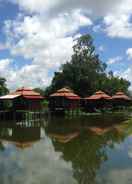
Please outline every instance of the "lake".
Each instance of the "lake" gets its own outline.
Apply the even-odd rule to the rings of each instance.
[[[0,183],[3,184],[75,184],[132,184],[132,122],[131,118],[128,114],[118,113],[113,114],[84,116],[80,117],[46,117],[40,120],[35,120],[30,121],[26,119],[24,123],[17,121],[15,123],[11,121],[7,122],[1,122],[0,127]]]

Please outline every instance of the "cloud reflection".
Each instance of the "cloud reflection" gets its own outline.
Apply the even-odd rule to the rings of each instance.
[[[0,153],[0,183],[3,184],[9,184],[7,183],[14,184],[38,184],[42,183],[49,184],[55,183],[53,184],[77,184],[77,183],[73,177],[72,165],[71,162],[67,162],[63,160],[62,155],[60,152],[55,152],[54,148],[51,141],[48,137],[46,137],[39,142],[33,145],[31,148],[22,150],[15,148],[15,150],[13,145],[6,146],[6,147],[5,151]]]

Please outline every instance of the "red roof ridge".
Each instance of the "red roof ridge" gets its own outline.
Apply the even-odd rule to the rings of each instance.
[[[54,93],[50,95],[50,97],[57,96],[69,97],[76,98],[80,98],[79,95],[75,94],[71,89],[66,88],[62,88],[58,90]]]
[[[97,95],[100,94],[106,94],[106,93],[100,90],[94,93]]]
[[[108,95],[104,92],[100,90],[101,91],[98,91],[94,94],[89,97],[84,98],[86,99],[91,100],[106,99],[111,99],[111,96]]]
[[[65,87],[63,88],[62,88],[56,91],[60,93],[62,92],[69,93],[70,92],[74,92],[70,89]]]

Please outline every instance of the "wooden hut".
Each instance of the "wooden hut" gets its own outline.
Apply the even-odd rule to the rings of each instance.
[[[31,89],[22,87],[23,88],[18,89],[14,92],[7,94],[9,95],[1,96],[0,99],[1,104],[3,102],[7,102],[7,101],[11,103],[11,107],[9,107],[13,110],[31,110],[35,111],[36,110],[40,110],[42,108],[42,104],[41,101],[45,98],[40,95],[40,94],[36,92]]]
[[[67,88],[63,88],[61,89],[60,89],[56,92],[50,95],[49,100],[49,105],[50,111],[55,112],[59,111],[64,112],[66,110],[72,110],[78,108],[80,104],[80,98],[77,94],[73,93],[73,91]]]
[[[93,112],[97,110],[95,109],[102,109],[108,107],[110,107],[110,104],[111,96],[107,95],[105,92],[101,91],[97,91],[96,93],[89,97],[86,97],[85,100],[85,109],[88,111]]]
[[[130,105],[131,101],[131,100],[128,96],[123,93],[125,92],[120,91],[118,92],[113,96],[112,95],[112,100],[113,106],[114,108],[121,107],[125,107]]]

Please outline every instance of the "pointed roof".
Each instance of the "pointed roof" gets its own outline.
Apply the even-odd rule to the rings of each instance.
[[[114,96],[113,94],[112,99],[119,99],[128,100],[132,100],[126,95],[125,94],[125,93],[121,91],[117,92]]]
[[[34,91],[30,88],[27,88],[23,87],[18,89],[14,92],[10,94],[19,95],[24,95],[29,96],[27,95],[32,96],[40,96],[40,94]]]
[[[12,99],[16,98],[20,96],[23,96],[24,98],[31,99],[41,99],[45,98],[43,97],[38,93],[29,88],[22,87],[22,88],[17,89],[16,91],[8,94],[9,95],[1,96],[0,99],[4,99],[2,100],[7,99]]]
[[[50,95],[50,97],[65,97],[69,99],[80,99],[80,98],[77,94],[73,93],[74,92],[70,89],[66,88],[61,88],[63,89],[56,90],[58,91]]]
[[[98,91],[93,95],[89,97],[84,98],[86,99],[91,100],[98,100],[103,99],[110,100],[111,98],[112,97],[108,95],[104,92],[100,90],[101,91]]]
[[[62,88],[57,91],[59,93],[67,93],[72,92],[72,90],[68,88]]]

